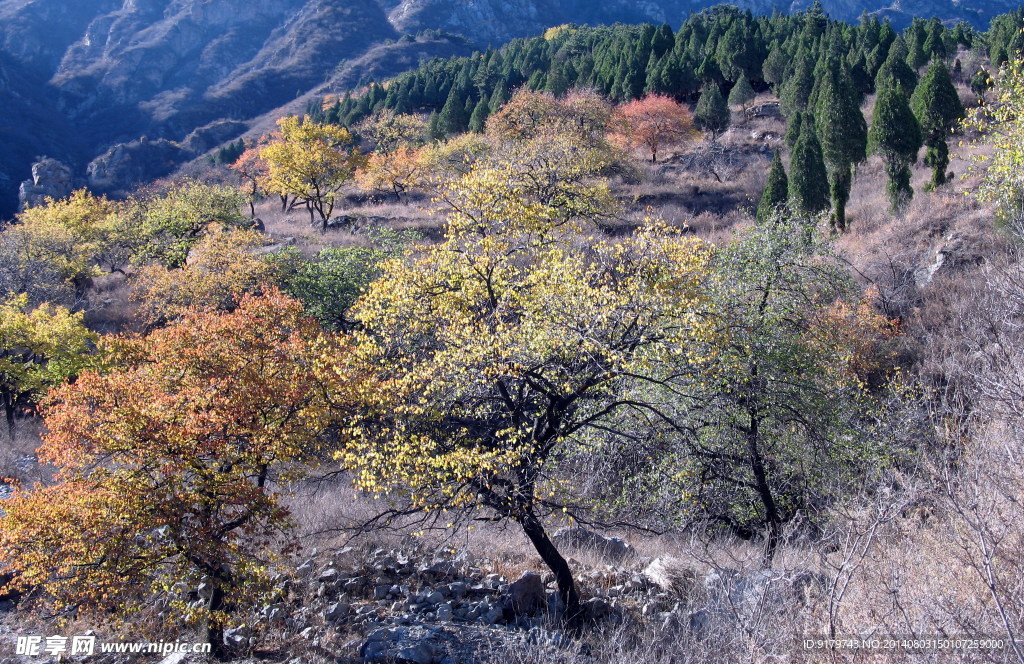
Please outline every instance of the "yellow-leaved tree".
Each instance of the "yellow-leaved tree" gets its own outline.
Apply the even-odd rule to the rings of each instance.
[[[63,200],[47,199],[44,204],[29,208],[18,215],[16,222],[4,231],[0,239],[4,244],[19,247],[14,261],[30,272],[47,269],[56,271],[81,297],[90,279],[105,272],[123,271],[143,241],[142,233],[120,204],[94,195],[83,189],[76,191]],[[32,290],[28,283],[20,284],[22,292]],[[5,266],[9,271],[14,266]]]
[[[93,361],[92,352],[98,337],[84,326],[83,313],[73,313],[62,307],[45,304],[30,309],[28,297],[22,294],[0,304],[0,399],[3,405],[8,430],[10,434],[18,410],[32,409],[47,389],[75,376]]]
[[[513,167],[485,163],[448,187],[445,197],[452,205],[445,242],[384,264],[383,273],[353,309],[362,327],[356,334],[356,356],[376,377],[365,413],[350,422],[346,446],[337,455],[362,490],[387,496],[403,507],[398,511],[486,513],[489,519],[517,522],[554,574],[570,619],[579,615],[580,600],[569,565],[547,535],[546,519],[576,514],[572,481],[564,471],[565,458],[593,443],[594,435],[610,436],[619,410],[645,408],[641,386],[649,376],[663,381],[668,369],[716,334],[706,315],[709,246],[657,222],[649,222],[632,236],[614,243],[586,237],[580,212],[598,212],[558,196],[550,198]],[[572,184],[576,202],[603,199],[601,185]]]
[[[973,168],[983,174],[982,181],[974,194],[981,200],[995,204],[999,221],[1018,235],[1024,235],[1024,60],[1019,56],[1006,62],[995,79],[995,99],[971,110],[966,122],[967,126],[983,133],[983,140],[993,148],[972,156],[974,163]]]
[[[352,179],[357,168],[363,161],[358,149],[352,147],[353,139],[347,129],[335,125],[316,123],[308,117],[289,116],[278,120],[279,129],[259,151],[259,156],[268,164],[265,188],[282,196],[292,196],[306,205],[312,224],[319,222],[321,230],[325,231],[334,211],[341,188]]]

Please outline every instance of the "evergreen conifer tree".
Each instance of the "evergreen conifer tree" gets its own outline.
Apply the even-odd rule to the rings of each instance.
[[[806,113],[801,123],[800,135],[791,155],[788,188],[790,202],[795,210],[808,214],[814,214],[827,210],[829,206],[829,184],[820,144],[814,126],[814,116]]]
[[[741,75],[730,92],[728,99],[729,105],[738,106],[745,112],[747,105],[756,97],[755,93],[749,81],[745,75]]]
[[[890,86],[890,80],[901,88],[905,96],[909,96],[913,91],[917,83],[917,75],[907,62],[908,52],[906,44],[901,39],[897,39],[893,44],[885,61],[879,69],[875,79],[875,89],[880,92],[885,88]]]
[[[476,105],[470,118],[469,126],[469,130],[473,132],[479,133],[483,132],[486,121],[490,114],[488,100],[481,99]]]
[[[935,60],[931,65],[915,90],[911,101],[914,114],[919,122],[927,150],[924,163],[933,169],[930,187],[939,187],[948,181],[946,170],[949,163],[949,154],[946,140],[949,133],[963,116],[965,111],[945,65]]]
[[[801,49],[797,56],[793,72],[783,83],[780,90],[780,103],[783,114],[789,117],[798,112],[804,111],[807,107],[808,100],[813,89],[814,83],[813,71],[814,67],[810,56],[805,49]]]
[[[457,88],[453,87],[438,118],[438,128],[443,136],[446,137],[465,132],[468,128],[469,118],[465,110],[466,99]]]
[[[828,174],[833,211],[832,226],[841,233],[846,230],[845,208],[850,195],[853,166],[866,158],[867,130],[866,122],[860,109],[859,98],[845,69],[838,61],[833,61],[822,78],[818,93],[815,114],[817,134],[820,140],[823,158]]]
[[[766,221],[787,203],[788,195],[788,180],[781,159],[781,155],[777,152],[772,161],[766,185],[756,212],[756,220],[761,221]]]
[[[431,141],[436,141],[443,140],[445,137],[440,127],[440,120],[439,115],[436,111],[432,111],[429,116],[427,131],[428,136]]]
[[[921,128],[909,105],[906,96],[898,85],[889,85],[880,92],[875,106],[869,136],[869,150],[882,156],[885,162],[889,182],[887,187],[892,209],[898,211],[905,207],[914,194],[910,184],[910,165],[916,161],[918,152],[922,144]]]
[[[786,145],[792,152],[799,138],[801,126],[804,114],[798,112],[791,117],[787,125],[787,130],[784,139]]]
[[[718,85],[712,83],[705,86],[696,105],[694,120],[696,125],[702,130],[711,134],[712,142],[716,142],[718,137],[730,124],[730,111],[726,102],[722,95]]]

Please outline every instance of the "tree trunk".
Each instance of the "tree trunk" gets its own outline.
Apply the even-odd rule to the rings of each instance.
[[[834,229],[842,234],[846,231],[846,206],[849,200],[852,181],[851,169],[848,165],[830,174],[830,187],[833,206],[832,223]]]
[[[766,567],[770,567],[781,540],[782,533],[781,520],[771,489],[768,483],[763,461],[759,448],[759,423],[755,415],[751,414],[749,427],[747,431],[748,452],[755,481],[756,490],[764,506],[767,525],[767,537],[763,562]]]
[[[213,619],[208,615],[205,622],[205,639],[211,646],[211,653],[217,661],[230,661],[237,654],[224,642],[224,626],[221,619]],[[225,569],[215,577],[211,577],[215,585],[208,606],[209,615],[215,612],[231,613],[233,608],[224,589],[231,581],[231,573]]]
[[[15,414],[16,412],[13,400],[12,398],[4,396],[4,403],[5,415],[7,430],[7,439],[12,444],[14,443],[15,427]]]
[[[580,597],[570,568],[565,558],[561,555],[548,537],[542,523],[531,510],[527,510],[523,516],[516,519],[542,559],[555,576],[560,595],[566,607],[565,619],[568,624],[577,624],[580,617]]]

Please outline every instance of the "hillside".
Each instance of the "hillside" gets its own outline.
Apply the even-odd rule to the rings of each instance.
[[[591,3],[542,0],[481,0],[461,3],[450,0],[207,0],[102,0],[74,4],[61,0],[0,0],[0,51],[7,74],[4,85],[15,106],[29,100],[40,129],[9,136],[0,163],[0,170],[11,184],[0,185],[0,216],[12,213],[17,182],[27,177],[30,163],[43,153],[69,160],[77,176],[85,178],[89,162],[105,153],[94,188],[115,191],[138,180],[161,176],[180,162],[239,135],[246,127],[224,121],[251,121],[329,83],[334,93],[369,77],[380,80],[416,66],[423,58],[468,55],[472,46],[496,45],[564,23],[592,24],[648,22],[678,26],[686,16],[713,3],[696,0]],[[835,18],[853,21],[866,10],[891,19],[900,27],[912,15],[937,16],[949,23],[964,19],[979,28],[1009,4],[1004,0],[967,4],[948,0],[909,2],[828,0],[822,4]],[[802,9],[804,1],[784,6],[765,0],[742,0],[736,4],[758,13]],[[136,143],[142,137],[187,143],[183,150],[171,145],[157,151],[158,160]],[[54,143],[51,136],[66,131],[73,139]],[[214,123],[212,128],[188,139],[191,133]]]

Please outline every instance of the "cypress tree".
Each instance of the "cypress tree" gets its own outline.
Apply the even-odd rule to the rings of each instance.
[[[796,113],[806,110],[808,101],[814,85],[813,64],[809,55],[805,49],[801,49],[796,61],[794,71],[782,85],[780,91],[780,102],[782,113],[789,117]]]
[[[469,126],[469,130],[473,132],[479,133],[483,132],[487,119],[490,115],[488,102],[482,98],[476,105],[470,118]]]
[[[740,106],[745,112],[747,104],[755,98],[755,93],[749,81],[745,75],[741,75],[730,92],[728,99],[729,105]]]
[[[899,86],[891,85],[880,91],[874,110],[869,137],[869,150],[882,156],[886,164],[886,170],[889,180],[887,188],[893,211],[900,211],[914,195],[910,183],[910,165],[916,161],[918,152],[923,143],[920,126],[910,107],[905,94]]]
[[[909,96],[913,91],[917,83],[917,75],[907,63],[908,52],[905,44],[902,39],[897,39],[890,49],[888,57],[879,69],[875,79],[875,89],[880,91],[889,86],[891,80],[901,87],[905,95]]]
[[[795,113],[790,119],[787,125],[787,130],[784,139],[786,145],[791,151],[794,148],[799,138],[801,126],[803,119],[803,113]]]
[[[756,212],[756,219],[763,222],[769,219],[786,204],[788,197],[788,180],[782,162],[780,154],[777,152],[772,161],[766,185]]]
[[[845,208],[849,199],[852,182],[852,166],[866,159],[867,125],[860,108],[859,99],[848,74],[839,62],[833,61],[821,82],[815,112],[817,134],[820,140],[823,158],[827,170],[833,210],[832,226],[841,233],[846,230]]]
[[[787,55],[783,47],[776,42],[772,47],[770,53],[763,63],[762,68],[762,79],[767,83],[776,86],[784,81],[787,63]]]
[[[496,85],[494,90],[489,99],[489,113],[492,114],[498,112],[509,100],[509,96],[507,88],[503,81],[499,81]]]
[[[925,51],[924,44],[927,37],[923,20],[919,18],[914,18],[912,24],[905,32],[905,42],[907,47],[908,53],[906,57],[906,61],[910,68],[914,70],[920,69],[928,60],[928,56]]]
[[[795,210],[809,214],[816,214],[829,208],[829,184],[820,144],[814,128],[814,117],[810,114],[806,114],[801,124],[800,135],[791,155],[788,188],[789,199]]]
[[[444,137],[465,132],[468,128],[469,118],[465,110],[466,99],[455,86],[453,87],[442,109],[438,119],[438,128]]]
[[[932,63],[916,89],[911,101],[914,114],[919,122],[927,150],[924,163],[933,169],[930,188],[939,187],[948,181],[946,170],[949,163],[948,147],[946,141],[947,135],[964,115],[964,109],[945,65],[937,61]]]
[[[430,140],[435,141],[444,140],[444,135],[440,127],[439,115],[436,111],[432,111],[429,116],[427,132]]]
[[[708,84],[702,92],[696,106],[694,119],[695,123],[701,130],[711,133],[712,137],[712,142],[716,142],[718,137],[730,125],[730,112],[727,104],[717,84]]]

